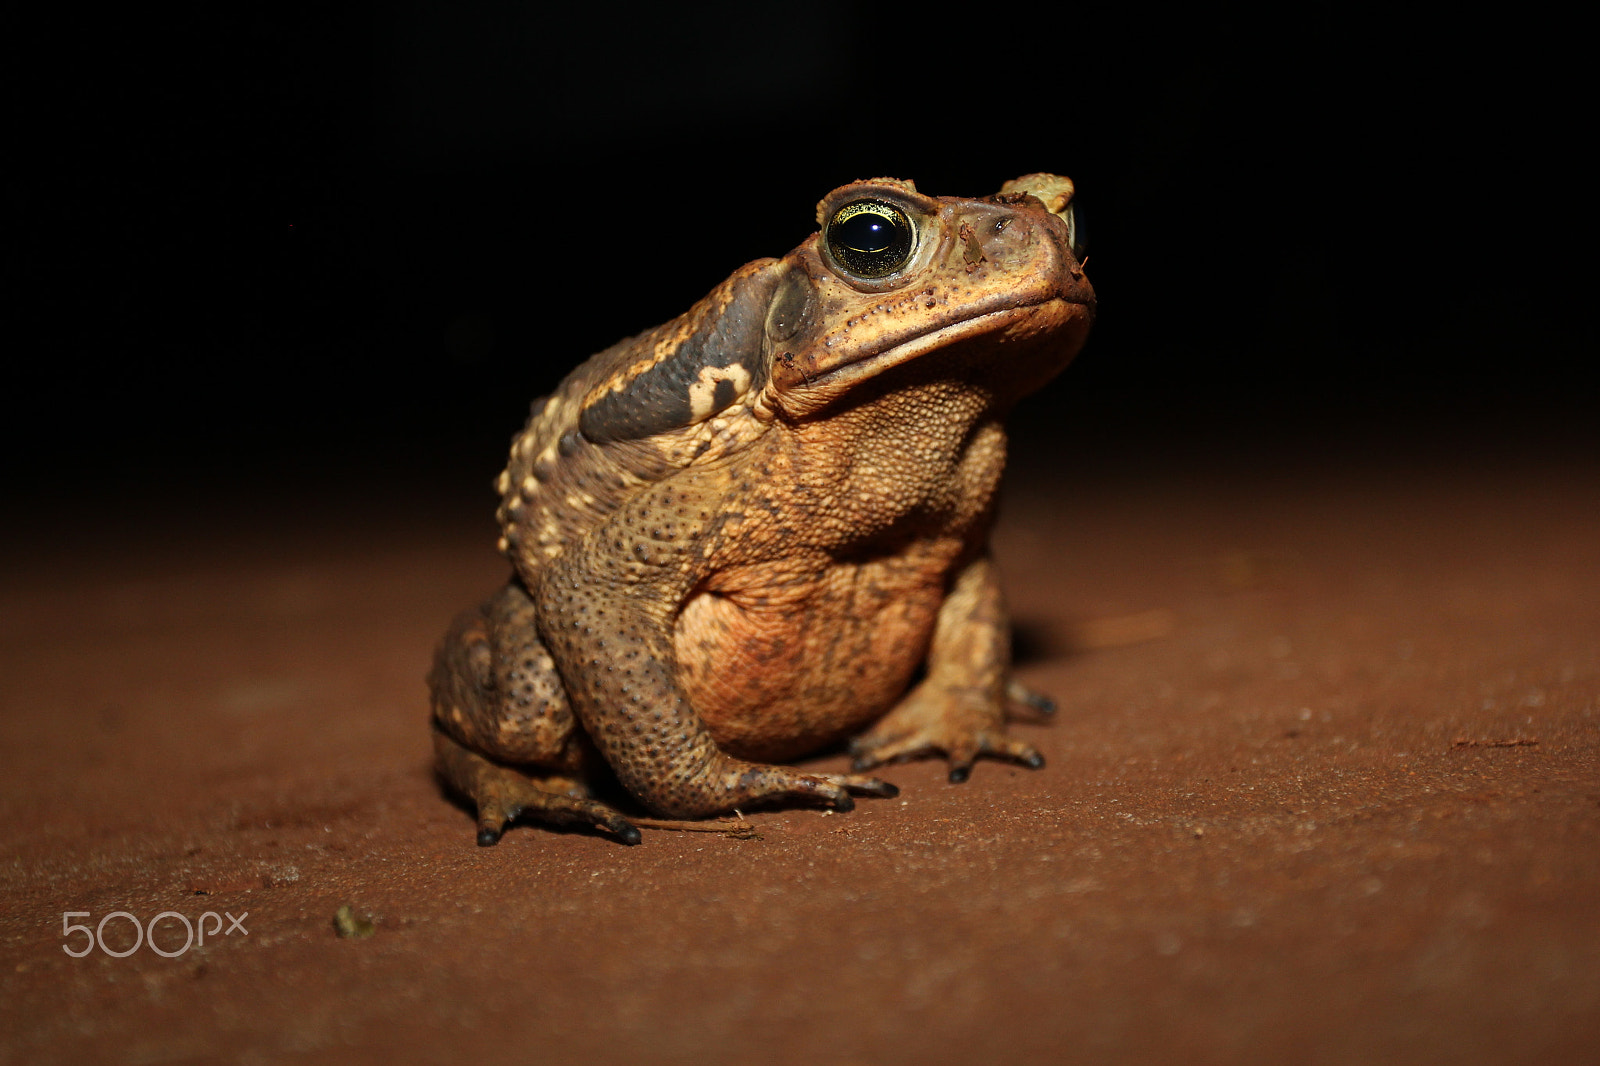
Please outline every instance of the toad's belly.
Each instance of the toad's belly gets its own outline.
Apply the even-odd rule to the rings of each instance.
[[[782,565],[751,567],[722,576],[711,591],[703,592],[686,603],[675,633],[680,682],[718,744],[728,753],[759,761],[787,761],[850,737],[887,712],[904,693],[926,654],[946,587],[950,552],[936,551],[857,563],[835,563],[801,578]]]

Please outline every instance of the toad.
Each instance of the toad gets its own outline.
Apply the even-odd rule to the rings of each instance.
[[[1008,442],[1002,420],[1015,403],[1060,372],[1085,342],[1096,301],[1079,259],[1069,178],[1034,173],[983,199],[924,196],[910,181],[877,178],[836,188],[817,207],[818,231],[784,257],[745,264],[681,317],[594,354],[533,408],[498,479],[500,543],[514,573],[488,602],[457,617],[440,646],[429,679],[438,771],[446,784],[476,804],[478,844],[494,845],[511,819],[592,827],[633,845],[640,830],[594,786],[610,775],[648,811],[671,818],[702,818],[765,802],[798,802],[849,810],[856,796],[893,797],[895,786],[863,772],[897,760],[940,752],[960,783],[981,755],[1041,767],[1039,751],[1005,732],[1008,717],[1053,707],[1010,677],[1009,626],[987,542]],[[848,741],[851,773],[806,772],[783,763]]]

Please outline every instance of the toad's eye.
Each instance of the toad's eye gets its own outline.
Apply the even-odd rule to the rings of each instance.
[[[903,211],[889,203],[877,200],[860,200],[841,207],[828,222],[825,235],[829,250],[836,261],[853,275],[870,279],[881,278],[901,269],[911,256],[915,234],[912,224]]]

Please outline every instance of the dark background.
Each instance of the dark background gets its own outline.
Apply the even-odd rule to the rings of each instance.
[[[19,35],[12,94],[22,149],[7,184],[13,224],[4,262],[15,311],[4,440],[13,492],[26,499],[205,498],[220,491],[439,482],[486,489],[529,402],[591,351],[679,313],[741,262],[786,251],[813,231],[813,205],[831,187],[862,176],[907,176],[932,193],[984,195],[1019,173],[1055,169],[1078,181],[1101,317],[1079,363],[1018,415],[1026,454],[1179,454],[1207,448],[1290,461],[1385,449],[1543,449],[1553,458],[1594,447],[1597,377],[1588,277],[1579,267],[1590,227],[1577,160],[1590,122],[1572,115],[1579,69],[1561,56],[1570,27],[1507,21],[1473,26],[1330,6],[1263,18],[1199,10],[1181,23],[1150,9],[978,8],[962,16],[837,2],[546,12],[529,5],[389,5],[289,24],[273,13],[198,5],[119,27],[60,24]]]

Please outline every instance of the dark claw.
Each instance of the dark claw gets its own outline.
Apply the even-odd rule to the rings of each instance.
[[[969,778],[971,770],[971,766],[955,766],[950,769],[948,779],[951,784],[960,784],[966,782]]]
[[[847,792],[832,803],[833,809],[842,812],[847,812],[853,810],[855,806],[855,801]]]
[[[486,827],[478,829],[476,840],[479,847],[488,847],[496,845],[499,841],[502,835],[501,831],[493,828]]]
[[[629,825],[617,831],[618,840],[623,844],[631,846],[640,844],[642,841],[642,835],[640,831],[636,826]]]
[[[1043,720],[1057,713],[1057,704],[1049,696],[1033,691],[1013,681],[1008,689],[1007,695],[1011,702],[1013,711],[1026,711],[1027,716]]]
[[[1034,752],[1024,761],[1024,765],[1031,769],[1041,769],[1045,764],[1044,758],[1040,753]]]

